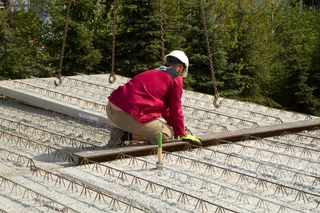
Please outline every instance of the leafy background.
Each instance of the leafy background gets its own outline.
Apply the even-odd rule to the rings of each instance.
[[[220,96],[308,114],[320,116],[320,41],[319,37],[320,27],[320,11],[299,8],[299,1],[281,0],[214,0],[201,1],[203,5],[210,51],[214,69],[210,69],[210,61],[201,14],[200,0],[30,0],[28,4],[24,1],[12,2],[8,0],[2,0],[6,8],[0,12],[0,79],[14,79],[55,76],[60,73],[64,76],[82,74],[111,73],[113,69],[116,75],[131,77],[145,70],[154,68],[163,63],[163,50],[167,53],[175,49],[180,49],[186,52],[190,60],[190,70],[185,82],[185,89],[211,94],[215,93],[213,83],[216,84]],[[68,21],[68,28],[61,68],[59,67],[69,2],[71,3]],[[115,54],[112,58],[113,42],[115,36]],[[161,32],[165,36],[162,45]],[[163,25],[163,31],[161,31],[161,16]],[[213,81],[212,74],[214,74],[217,81]]]

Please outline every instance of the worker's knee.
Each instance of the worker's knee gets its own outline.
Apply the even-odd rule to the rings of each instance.
[[[158,135],[152,138],[149,138],[149,142],[154,145],[158,144],[159,139],[158,136]],[[171,139],[172,139],[172,137],[170,138],[167,134],[163,133],[162,134],[162,143],[166,143],[167,142]]]
[[[162,142],[165,143],[172,139],[173,137],[173,131],[171,127],[164,123],[162,123],[161,130],[157,132],[161,132],[162,134]],[[150,137],[149,140],[151,144],[158,144],[158,133],[156,133],[152,136],[154,137]]]

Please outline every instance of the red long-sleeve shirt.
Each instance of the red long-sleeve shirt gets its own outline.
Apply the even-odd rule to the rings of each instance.
[[[171,67],[164,70],[164,66],[161,66],[160,69],[146,71],[139,74],[123,85],[114,90],[109,97],[109,101],[117,106],[121,109],[135,118],[141,123],[145,123],[150,121],[154,118],[158,118],[162,116],[173,129],[174,133],[174,139],[181,135],[186,135],[184,124],[184,119],[182,111],[182,105],[181,101],[183,90],[183,81],[182,76],[179,75],[174,68]]]

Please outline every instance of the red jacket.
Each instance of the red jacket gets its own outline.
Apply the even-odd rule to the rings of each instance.
[[[181,135],[186,135],[184,124],[184,119],[182,111],[182,105],[181,101],[183,90],[183,81],[182,76],[179,75],[174,68],[170,67],[168,68],[161,66],[160,68],[143,72],[139,74],[123,85],[114,90],[109,97],[109,101],[117,106],[135,118],[141,123],[146,123],[155,118],[162,116],[173,129],[175,138]]]

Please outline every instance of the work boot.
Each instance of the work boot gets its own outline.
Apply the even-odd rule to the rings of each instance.
[[[124,132],[124,131],[118,128],[114,127],[113,127],[110,133],[110,139],[108,143],[108,145],[110,148],[122,145],[123,142],[121,138],[123,136]]]

